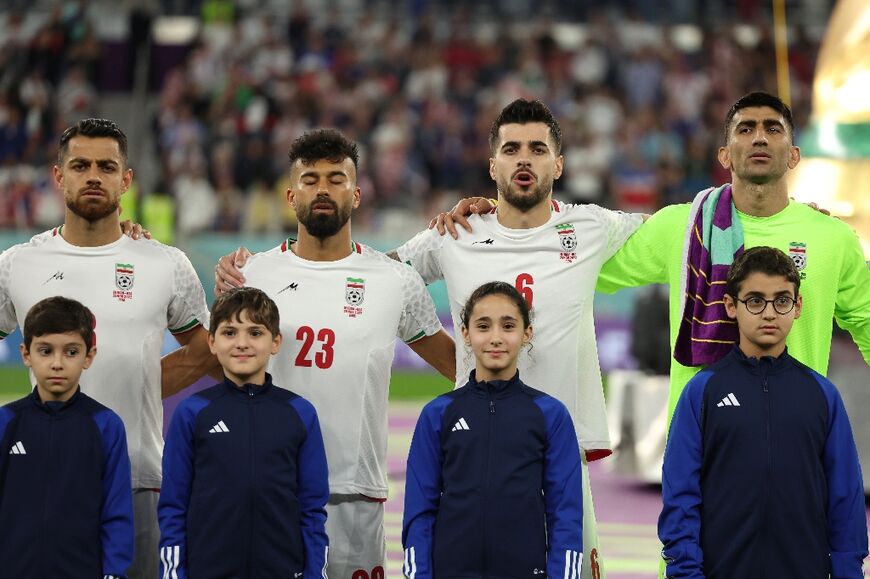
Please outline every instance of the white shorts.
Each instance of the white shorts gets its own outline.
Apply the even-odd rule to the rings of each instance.
[[[385,579],[386,544],[384,530],[384,502],[359,495],[330,495],[326,508],[327,514],[326,530],[329,540],[327,575],[330,579]]]

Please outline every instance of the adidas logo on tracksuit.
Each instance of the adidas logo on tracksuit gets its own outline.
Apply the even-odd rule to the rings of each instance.
[[[8,454],[12,454],[23,455],[27,454],[22,442],[18,441],[12,445],[11,449]]]
[[[717,405],[717,407],[730,406],[741,406],[736,397],[733,393],[730,393],[722,399]]]
[[[226,433],[230,432],[229,428],[227,427],[225,423],[221,420],[207,432],[212,433]]]
[[[470,428],[464,418],[460,418],[452,428],[451,431],[470,430]]]

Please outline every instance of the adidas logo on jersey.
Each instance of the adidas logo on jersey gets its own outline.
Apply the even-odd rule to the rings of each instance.
[[[11,450],[8,454],[23,455],[27,454],[22,442],[18,441],[12,445]]]
[[[456,423],[450,431],[470,430],[470,428],[464,418],[460,418]]]
[[[733,393],[730,393],[720,401],[717,405],[717,407],[730,406],[741,406],[736,397]]]
[[[209,433],[227,433],[230,431],[226,424],[221,420],[214,426],[209,430]]]

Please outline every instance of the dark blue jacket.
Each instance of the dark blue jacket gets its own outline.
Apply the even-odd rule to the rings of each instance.
[[[578,578],[582,560],[582,481],[580,452],[571,418],[563,403],[522,383],[518,374],[508,381],[477,382],[473,371],[467,385],[430,401],[423,410],[416,427],[408,459],[402,539],[405,550],[404,574],[415,579],[462,577],[467,578]]]
[[[90,579],[125,577],[133,559],[134,537],[130,464],[123,423],[115,413],[78,390],[67,402],[42,403],[35,390],[30,395],[0,408],[0,530],[0,576],[17,578]]]
[[[736,347],[725,358],[693,377],[681,395],[671,424],[663,468],[663,509],[658,523],[668,577],[795,579],[863,578],[862,561],[868,551],[863,486],[856,448],[842,399],[832,383],[785,353],[779,357],[748,358]]]
[[[167,435],[163,459],[163,483],[158,507],[162,576],[202,578],[266,579],[300,577],[318,579],[323,577],[328,542],[325,530],[328,479],[326,457],[315,408],[302,397],[273,385],[269,374],[264,385],[239,387],[227,379],[182,401],[176,409]]]

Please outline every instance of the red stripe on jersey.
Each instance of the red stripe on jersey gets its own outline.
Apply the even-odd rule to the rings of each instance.
[[[497,206],[493,206],[489,212],[491,214],[496,214],[497,212]]]
[[[360,244],[352,241],[352,250],[359,254],[363,253],[362,252],[362,249]]]
[[[551,200],[552,205],[555,212],[560,212],[560,210],[559,206],[555,200]]]
[[[281,252],[286,252],[288,248],[288,241],[286,240],[280,245]]]

